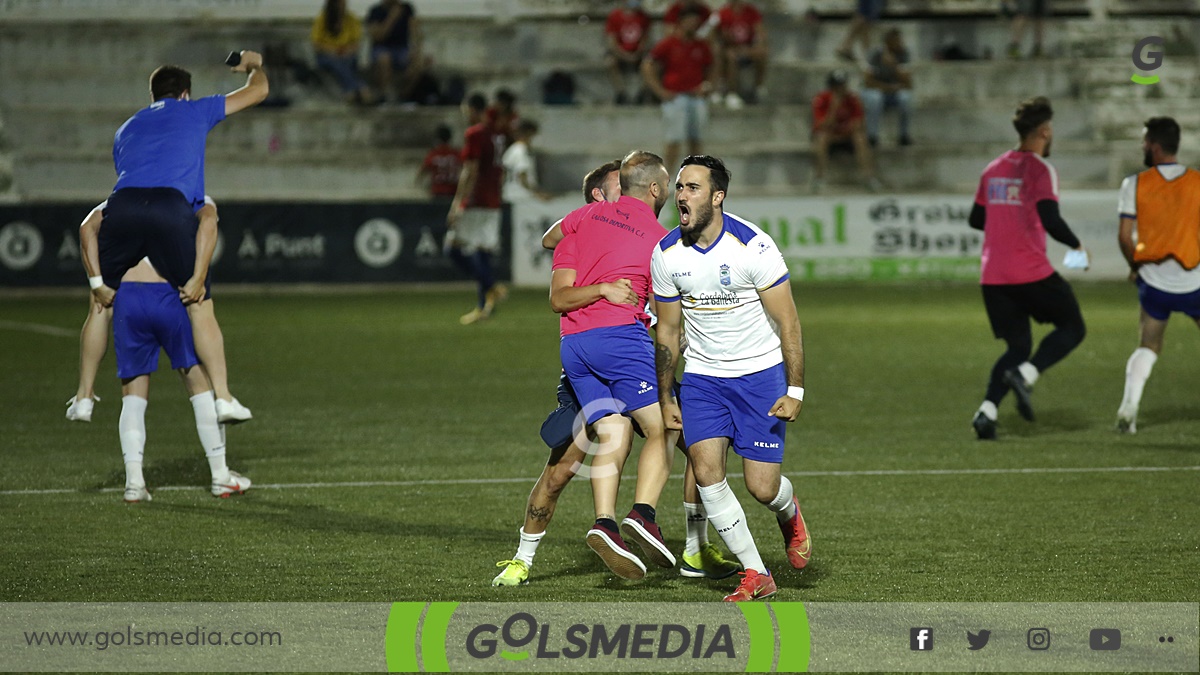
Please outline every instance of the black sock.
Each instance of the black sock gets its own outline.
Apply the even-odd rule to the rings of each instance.
[[[656,509],[645,503],[635,503],[631,509],[644,519],[652,523],[655,522]]]
[[[616,531],[618,528],[617,524],[615,520],[610,518],[597,518],[595,522],[596,525],[603,526],[611,530]]]

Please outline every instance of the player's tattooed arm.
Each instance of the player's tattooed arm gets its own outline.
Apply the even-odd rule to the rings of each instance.
[[[656,354],[656,369],[659,387],[660,402],[666,404],[672,401],[676,369],[679,361],[681,336],[682,310],[679,302],[669,302],[657,301],[655,305],[658,321],[655,326]]]

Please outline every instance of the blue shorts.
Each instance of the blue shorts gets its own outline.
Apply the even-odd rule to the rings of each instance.
[[[783,363],[748,375],[727,378],[684,373],[680,398],[684,436],[692,443],[714,438],[728,437],[736,454],[744,458],[762,462],[781,463],[783,458],[786,421],[768,415],[773,405],[787,390],[786,372]]]
[[[606,415],[634,411],[658,402],[653,346],[646,327],[640,324],[598,328],[562,337],[560,348],[562,366],[590,425]]]
[[[1167,321],[1171,312],[1181,312],[1194,319],[1200,318],[1200,290],[1184,294],[1171,293],[1152,287],[1139,277],[1137,281],[1138,295],[1141,306],[1148,315],[1160,321]]]
[[[557,392],[558,407],[548,415],[540,430],[540,435],[542,439],[550,449],[554,450],[567,445],[574,439],[574,423],[579,413],[581,408],[565,372],[561,374]],[[645,435],[636,421],[631,420],[634,432],[644,439]],[[676,383],[674,392],[677,399],[679,394],[679,384]]]
[[[861,15],[869,21],[876,21],[880,19],[884,10],[886,0],[857,0],[857,13]]]
[[[127,282],[118,290],[113,306],[113,329],[118,378],[129,379],[154,372],[157,368],[160,347],[166,351],[173,369],[191,368],[199,363],[194,347],[192,329],[186,310],[174,288],[168,283],[147,283]]]
[[[404,69],[408,67],[409,61],[409,49],[406,47],[402,47],[383,45],[374,45],[372,48],[372,56],[373,62],[378,62],[384,58],[388,58],[395,69]]]

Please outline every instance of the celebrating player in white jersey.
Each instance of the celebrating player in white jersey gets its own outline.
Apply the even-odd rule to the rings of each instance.
[[[683,161],[675,186],[681,226],[667,235],[652,252],[653,289],[659,311],[656,351],[661,400],[668,429],[682,428],[707,516],[731,551],[745,567],[741,584],[725,601],[745,601],[774,595],[777,585],[759,555],[742,508],[726,480],[726,457],[730,445],[742,459],[748,492],[777,515],[790,565],[802,569],[811,557],[811,545],[790,481],[781,474],[786,422],[795,421],[803,398],[804,361],[800,328],[784,259],[772,239],[756,226],[722,210],[730,175],[721,160],[710,156],[689,156]],[[681,322],[685,330],[688,349],[678,406],[670,397],[679,355]]]

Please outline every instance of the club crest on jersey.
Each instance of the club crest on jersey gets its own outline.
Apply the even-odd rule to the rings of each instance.
[[[719,268],[719,275],[720,285],[727,286],[731,284],[730,267],[723,263]]]

